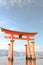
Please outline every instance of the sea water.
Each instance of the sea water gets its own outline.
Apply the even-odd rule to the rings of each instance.
[[[30,61],[28,60],[27,62],[25,56],[15,56],[13,61],[13,65],[43,65],[43,59],[36,59],[36,61]],[[0,65],[8,65],[8,57],[6,56],[0,56]]]

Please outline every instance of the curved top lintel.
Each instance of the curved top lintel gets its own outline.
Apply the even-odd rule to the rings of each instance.
[[[16,35],[28,36],[34,36],[38,33],[36,32],[22,32],[10,30],[2,28],[1,27],[1,31],[7,34]]]

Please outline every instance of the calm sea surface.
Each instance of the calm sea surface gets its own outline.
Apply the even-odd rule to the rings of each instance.
[[[26,62],[25,56],[15,56],[14,58],[13,65],[43,65],[43,59],[38,59],[35,61],[29,61],[27,60]],[[8,63],[7,56],[0,56],[0,65],[8,65]]]

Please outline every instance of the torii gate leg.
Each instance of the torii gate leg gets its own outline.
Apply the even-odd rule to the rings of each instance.
[[[10,60],[10,44],[8,44],[8,60]]]
[[[15,42],[11,40],[12,43],[10,43],[9,48],[8,56],[8,60],[14,61],[13,60],[13,42]]]
[[[32,64],[30,65],[36,65],[36,60],[32,60]]]
[[[26,65],[32,65],[31,60],[26,60]]]
[[[8,53],[8,65],[13,65],[13,60],[12,62],[13,57],[12,59],[13,55],[11,58],[11,53],[10,55],[11,51],[11,44],[8,44],[9,48]],[[13,54],[13,53],[12,52],[12,54]]]
[[[10,51],[11,53],[10,46],[12,44],[8,44],[9,48],[8,53],[8,65],[13,65],[13,61],[11,61]]]
[[[13,61],[13,45],[14,43],[13,36],[10,41],[11,42],[9,46],[8,58],[8,60]]]
[[[30,54],[30,45],[28,44],[29,45],[25,45],[26,53],[26,59],[30,60],[31,59]]]
[[[31,42],[32,46],[32,52],[31,50],[32,59],[37,59],[35,57],[35,53],[34,42]]]
[[[13,61],[8,60],[8,65],[13,65]]]

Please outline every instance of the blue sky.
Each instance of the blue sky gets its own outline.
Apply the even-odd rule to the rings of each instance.
[[[0,27],[1,27],[12,30],[17,31],[31,32],[38,32],[38,33],[35,37],[35,49],[39,51],[39,50],[43,51],[43,0],[0,0]],[[0,39],[1,37],[0,42],[0,49],[4,48],[5,49],[9,48],[8,47],[9,40],[5,39],[4,40],[4,35],[6,34],[0,33]],[[15,41],[14,47],[16,51],[17,50],[22,51],[24,49],[24,45],[28,42],[24,41]]]

